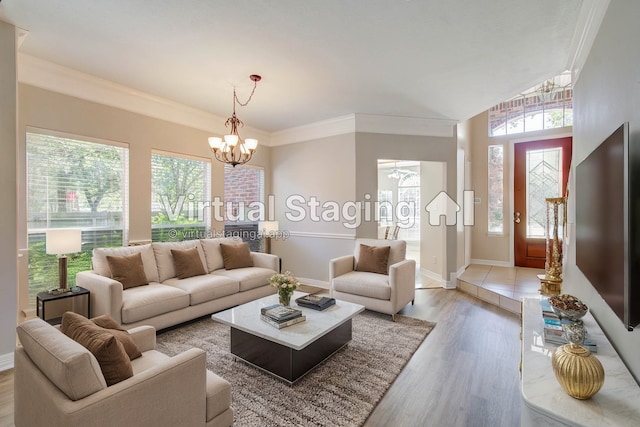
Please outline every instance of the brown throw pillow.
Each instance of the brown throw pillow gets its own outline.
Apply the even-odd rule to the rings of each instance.
[[[177,278],[182,279],[206,274],[205,270],[199,255],[197,247],[193,247],[185,250],[179,250],[171,249]]]
[[[107,261],[110,269],[112,278],[122,284],[124,289],[145,285],[149,283],[147,279],[142,261],[141,253],[140,252],[127,256],[106,256]]]
[[[141,356],[142,354],[138,347],[129,333],[129,332],[124,329],[112,318],[106,315],[102,315],[91,319],[96,325],[105,329],[112,333],[123,346],[130,360],[133,360]]]
[[[225,270],[228,270],[246,267],[253,267],[253,262],[251,258],[249,247],[247,243],[233,244],[229,244],[221,243],[220,245]]]
[[[96,358],[99,364],[108,387],[133,376],[133,369],[129,358],[123,346],[112,333],[98,326],[88,319],[78,314],[71,312],[67,312],[63,314],[61,326],[61,331],[75,341],[87,348]]]
[[[390,250],[390,246],[371,246],[360,244],[358,262],[356,268],[357,271],[361,271],[382,274],[387,274],[388,266],[388,262]]]

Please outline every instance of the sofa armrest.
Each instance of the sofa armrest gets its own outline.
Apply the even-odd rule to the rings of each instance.
[[[405,259],[389,267],[389,285],[397,291],[391,293],[396,295],[399,301],[412,301],[415,296],[415,278],[416,264],[415,260],[411,260]]]
[[[156,349],[156,331],[154,327],[147,325],[136,327],[128,330],[131,337],[141,352],[152,350]]]
[[[139,373],[128,379],[99,391],[85,398],[72,402],[58,389],[24,356],[16,370],[16,377],[22,380],[16,387],[16,425],[80,426],[123,425],[204,425],[206,418],[206,355],[203,350],[193,348],[171,358],[158,362],[156,366]]]
[[[121,283],[110,278],[102,276],[92,271],[83,271],[76,274],[76,284],[87,289],[91,292],[90,296],[91,302],[91,317],[103,315],[107,315],[111,317],[120,324],[122,324],[121,312],[123,301],[123,287]]]
[[[334,278],[350,272],[354,270],[355,257],[352,255],[348,255],[336,258],[330,260],[329,282],[331,282]]]
[[[279,258],[277,255],[269,254],[258,252],[251,252],[251,256],[254,266],[259,267],[270,269],[276,271],[274,272],[279,272]]]

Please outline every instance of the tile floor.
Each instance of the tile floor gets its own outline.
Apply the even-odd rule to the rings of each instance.
[[[471,294],[483,300],[517,314],[521,314],[521,301],[523,297],[539,296],[540,283],[537,277],[538,274],[543,274],[545,270],[520,267],[500,267],[484,265],[470,265],[458,279],[458,289]]]

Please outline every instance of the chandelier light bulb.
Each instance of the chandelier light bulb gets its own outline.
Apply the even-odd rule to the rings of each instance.
[[[222,145],[222,139],[218,137],[209,137],[208,140],[210,147],[210,148],[215,150],[220,149],[220,148]]]
[[[256,149],[258,144],[258,139],[248,138],[246,139],[245,140],[245,146],[248,150],[252,151]]]
[[[235,147],[238,142],[239,139],[237,135],[225,135],[224,138],[225,143],[230,146],[233,147]]]

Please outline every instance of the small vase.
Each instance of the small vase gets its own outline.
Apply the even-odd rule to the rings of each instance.
[[[292,294],[292,292],[289,292],[285,290],[279,290],[278,292],[279,300],[279,304],[286,307],[290,306],[290,302]]]

